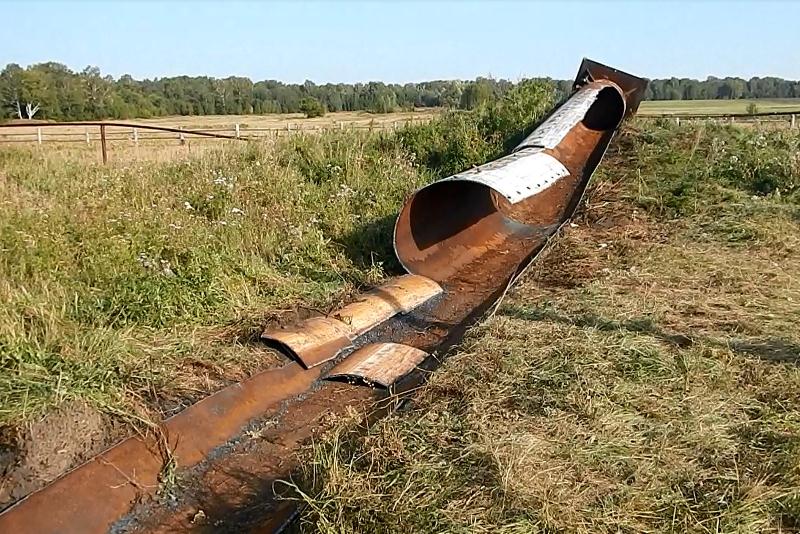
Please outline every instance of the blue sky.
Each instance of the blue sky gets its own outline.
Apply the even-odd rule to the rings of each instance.
[[[277,79],[289,82],[348,82],[377,80],[396,82],[475,77],[479,75],[517,79],[528,76],[572,77],[581,58],[586,56],[649,78],[771,75],[800,80],[800,2],[574,2],[552,3],[497,2],[289,2],[2,2],[3,24],[0,33],[0,64],[14,62],[24,65],[53,59],[77,70],[91,64],[116,77],[127,72],[137,78],[184,74],[217,76],[242,75],[255,79]]]

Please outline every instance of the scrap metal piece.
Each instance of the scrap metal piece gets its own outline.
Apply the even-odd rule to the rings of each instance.
[[[570,131],[579,123],[585,119],[589,110],[605,91],[613,90],[622,93],[621,89],[609,81],[603,81],[582,87],[565,103],[561,106],[545,121],[515,148],[515,152],[528,147],[538,147],[552,149],[559,145]],[[617,123],[622,120],[624,113],[624,99],[620,99],[623,107],[622,113],[618,115]]]
[[[352,336],[361,335],[399,313],[407,313],[443,292],[441,286],[432,280],[423,276],[415,275],[403,275],[388,282],[359,297],[356,301],[345,306],[331,315],[348,325]]]
[[[395,225],[394,246],[399,261],[408,272],[426,276],[438,282],[459,285],[471,266],[486,264],[491,255],[511,253],[520,257],[519,273],[536,251],[572,214],[580,201],[589,179],[602,158],[623,118],[637,108],[647,84],[645,80],[585,59],[574,85],[575,90],[568,100],[554,111],[511,155],[481,167],[435,182],[416,191],[404,204]],[[490,176],[482,178],[482,171],[490,169]]]
[[[266,330],[262,335],[262,339],[269,344],[273,344],[296,359],[307,369],[321,364],[334,358],[344,351],[352,347],[351,330],[349,326],[343,322],[329,317],[312,317],[289,327]]]
[[[369,384],[374,384],[387,388],[412,371],[427,358],[428,354],[422,350],[406,345],[395,343],[376,343],[362,347],[336,365],[326,377],[326,379],[339,378],[353,378],[361,380]]]
[[[445,179],[471,181],[485,185],[496,191],[513,204],[521,201],[542,191],[559,179],[568,176],[569,172],[562,163],[539,147],[523,147],[511,154],[491,162],[460,173]],[[530,180],[533,176],[537,177],[535,181]]]
[[[326,317],[314,317],[285,328],[277,328],[266,330],[261,336],[264,341],[277,347],[297,360],[306,368],[314,367],[335,358],[345,351],[353,348],[353,340],[399,313],[407,313],[436,296],[442,293],[442,288],[435,282],[425,277],[417,275],[404,275],[391,280],[367,293],[354,302],[347,305]]]
[[[607,80],[611,81],[621,89],[624,95],[626,107],[626,116],[629,117],[636,113],[643,98],[649,81],[645,78],[635,76],[621,70],[610,67],[589,59],[585,58],[582,61],[575,79],[575,89],[591,82],[602,80]]]

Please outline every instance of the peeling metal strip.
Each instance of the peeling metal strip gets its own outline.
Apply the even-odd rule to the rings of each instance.
[[[584,119],[587,112],[597,99],[600,92],[603,88],[594,86],[583,89],[576,93],[543,123],[530,134],[515,150],[519,151],[526,148],[537,147],[552,149],[559,145],[573,127]]]
[[[262,335],[262,339],[269,343],[276,343],[282,348],[286,349],[307,369],[321,364],[334,358],[344,351],[352,347],[351,331],[349,326],[343,322],[329,317],[313,317],[286,328],[266,330]]]
[[[417,275],[405,275],[392,280],[361,296],[356,301],[345,306],[331,316],[350,326],[351,335],[359,336],[399,313],[407,313],[436,296],[442,293],[442,288],[435,282],[429,278]]]
[[[350,378],[359,379],[370,384],[375,384],[387,388],[412,371],[427,358],[428,354],[422,350],[406,345],[394,343],[376,343],[361,348],[336,365],[326,377],[326,379],[337,378]]]
[[[353,348],[353,340],[399,313],[407,313],[436,296],[442,293],[442,288],[431,279],[417,275],[405,275],[390,281],[360,297],[357,301],[347,305],[326,317],[314,317],[288,327],[265,330],[261,337],[265,342],[278,345],[307,368],[319,365],[335,358],[345,351]]]
[[[471,181],[483,184],[498,192],[513,204],[537,194],[544,190],[560,179],[568,176],[569,172],[563,164],[551,155],[545,152],[542,148],[534,147],[519,150],[509,155],[486,164],[455,175],[447,179]]]

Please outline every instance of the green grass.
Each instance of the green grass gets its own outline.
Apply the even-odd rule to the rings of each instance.
[[[253,339],[270,319],[304,308],[329,309],[360,289],[399,271],[390,239],[396,213],[409,193],[439,175],[459,171],[503,153],[507,139],[517,137],[553,104],[554,89],[544,83],[519,84],[506,98],[468,113],[445,114],[433,122],[384,133],[333,131],[318,135],[293,136],[272,144],[230,144],[217,150],[208,149],[178,161],[149,161],[118,157],[107,167],[97,163],[95,153],[81,154],[69,149],[4,148],[0,153],[0,429],[37,419],[64,401],[78,400],[131,421],[149,422],[254,371],[284,362]]]
[[[790,532],[800,527],[800,205],[797,187],[800,176],[800,133],[764,132],[725,127],[652,125],[627,129],[614,144],[587,194],[584,210],[504,301],[496,315],[479,325],[403,410],[361,431],[347,420],[304,452],[304,472],[294,481],[303,493],[302,530],[312,532]]]
[[[118,411],[155,391],[164,399],[195,395],[271,362],[273,356],[247,341],[270,316],[299,306],[324,307],[383,277],[391,246],[363,228],[391,216],[404,197],[425,181],[425,173],[409,164],[401,149],[376,151],[370,137],[344,132],[313,138],[295,138],[275,149],[265,146],[230,147],[177,163],[99,165],[58,159],[58,155],[22,149],[0,151],[0,343],[3,373],[0,377],[0,423],[12,423],[36,416],[49,406],[70,398],[82,398]]]
[[[794,98],[774,99],[749,99],[727,100],[718,99],[710,100],[683,100],[649,101],[642,102],[639,111],[639,115],[658,114],[732,114],[737,113],[742,114],[748,112],[748,106],[753,102],[757,107],[758,112],[800,112],[800,99]]]

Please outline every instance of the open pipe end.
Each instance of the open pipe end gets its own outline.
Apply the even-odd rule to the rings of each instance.
[[[394,234],[395,251],[400,262],[408,272],[425,276],[439,282],[446,280],[460,269],[512,235],[515,230],[513,222],[499,211],[497,195],[487,186],[476,182],[457,180],[447,180],[434,183],[419,190],[405,203],[396,222]]]

